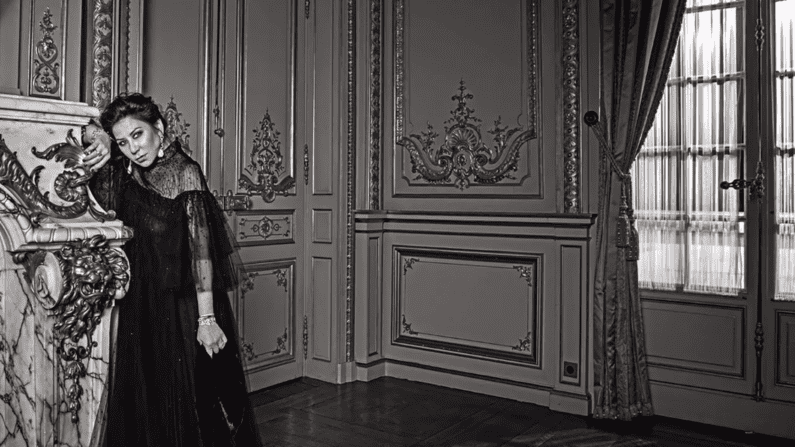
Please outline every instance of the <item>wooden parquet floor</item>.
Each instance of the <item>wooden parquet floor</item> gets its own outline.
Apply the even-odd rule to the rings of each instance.
[[[596,422],[589,418],[555,412],[541,406],[394,378],[381,378],[368,383],[358,382],[341,385],[335,385],[309,379],[302,379],[252,393],[251,400],[263,440],[267,446],[294,447],[360,446],[364,447],[409,446],[547,447],[570,446],[628,447],[633,446],[795,446],[794,441],[674,420],[656,416],[627,424]]]

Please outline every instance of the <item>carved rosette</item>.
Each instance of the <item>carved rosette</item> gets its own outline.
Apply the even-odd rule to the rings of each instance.
[[[522,131],[522,127],[501,126],[501,117],[497,118],[492,128],[486,132],[493,136],[493,147],[486,146],[481,136],[480,119],[474,116],[474,111],[466,102],[474,97],[468,92],[462,79],[457,94],[451,98],[457,102],[457,107],[451,111],[451,117],[445,123],[445,131],[444,142],[439,148],[435,148],[435,140],[439,135],[429,123],[426,131],[401,138],[398,143],[410,153],[413,173],[417,173],[415,180],[423,179],[431,183],[448,183],[452,177],[456,186],[461,190],[468,188],[472,181],[483,184],[495,184],[506,178],[514,178],[510,172],[516,171],[521,147],[534,136],[530,131]]]
[[[166,107],[163,110],[163,116],[166,122],[166,134],[173,140],[179,141],[182,149],[187,155],[192,156],[192,150],[190,149],[188,129],[190,124],[184,121],[181,111],[179,112],[172,96]]]
[[[36,92],[51,95],[56,94],[60,88],[60,75],[59,77],[60,64],[58,61],[59,51],[52,36],[57,27],[52,22],[52,16],[49,6],[45,11],[42,19],[39,24],[40,29],[43,34],[42,39],[36,43],[35,48],[36,58],[34,61],[33,86]]]
[[[53,330],[54,342],[66,382],[71,380],[64,403],[70,412],[73,424],[78,422],[83,390],[80,380],[87,376],[87,362],[97,342],[92,338],[106,308],[111,306],[114,299],[120,299],[128,290],[130,269],[128,261],[122,250],[110,247],[106,238],[100,234],[90,238],[66,243],[58,250],[53,252],[41,251],[16,253],[13,259],[25,267],[25,276],[38,301],[54,319]]]
[[[280,179],[280,175],[285,171],[279,138],[280,133],[276,128],[267,110],[258,129],[254,129],[255,135],[249,163],[246,168],[247,175],[243,174],[238,181],[239,187],[247,191],[249,195],[259,194],[265,202],[270,203],[274,201],[277,194],[287,196],[288,192],[295,184],[295,179],[289,175]]]
[[[16,207],[13,212],[21,212],[36,227],[44,217],[53,217],[67,219],[79,217],[88,212],[96,219],[101,221],[115,219],[115,213],[105,211],[89,197],[86,184],[92,175],[82,166],[83,149],[69,130],[65,142],[52,145],[39,153],[34,146],[31,151],[33,155],[40,159],[64,162],[65,169],[55,179],[54,190],[59,198],[67,202],[73,202],[69,205],[59,205],[49,200],[49,192],[41,193],[39,186],[39,176],[44,167],[40,166],[33,169],[29,175],[17,159],[16,153],[10,150],[0,134],[0,184],[15,197]]]
[[[286,239],[290,237],[292,225],[291,220],[291,216],[285,216],[280,218],[264,216],[259,219],[251,221],[244,217],[241,217],[238,222],[238,227],[240,228],[239,235],[239,239],[246,239],[250,237],[256,236],[264,240],[268,240],[273,238],[278,239]],[[247,234],[244,230],[251,230],[251,234]]]

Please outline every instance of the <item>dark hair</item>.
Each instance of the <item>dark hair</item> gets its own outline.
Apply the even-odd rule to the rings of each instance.
[[[147,122],[153,126],[160,120],[165,127],[166,124],[158,106],[151,98],[140,93],[135,92],[133,93],[122,93],[117,96],[105,107],[100,116],[100,123],[107,134],[112,136],[112,127],[119,121],[126,117],[130,117]]]

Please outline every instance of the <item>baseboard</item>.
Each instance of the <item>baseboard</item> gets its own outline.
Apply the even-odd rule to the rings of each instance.
[[[795,416],[795,404],[768,401],[757,402],[750,396],[743,396],[713,391],[701,390],[677,385],[651,382],[652,398],[655,414],[668,417],[696,422],[791,439],[795,439],[795,424],[792,420]]]
[[[563,392],[555,390],[550,391],[549,402],[549,408],[552,410],[572,414],[586,416],[590,415],[590,401],[589,396],[580,395],[568,392]]]
[[[359,363],[356,365],[357,373],[357,380],[368,381],[383,377],[390,377],[421,382],[444,387],[467,391],[539,405],[558,411],[582,415],[588,415],[590,402],[588,396],[556,391],[549,387],[474,374],[402,361],[382,359],[368,364]]]

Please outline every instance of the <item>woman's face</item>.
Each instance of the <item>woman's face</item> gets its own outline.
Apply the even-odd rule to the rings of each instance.
[[[157,158],[161,143],[161,135],[163,135],[163,126],[160,121],[154,126],[145,121],[140,120],[130,116],[123,118],[113,125],[112,130],[116,141],[119,147],[125,156],[137,164],[142,167],[149,167]]]

